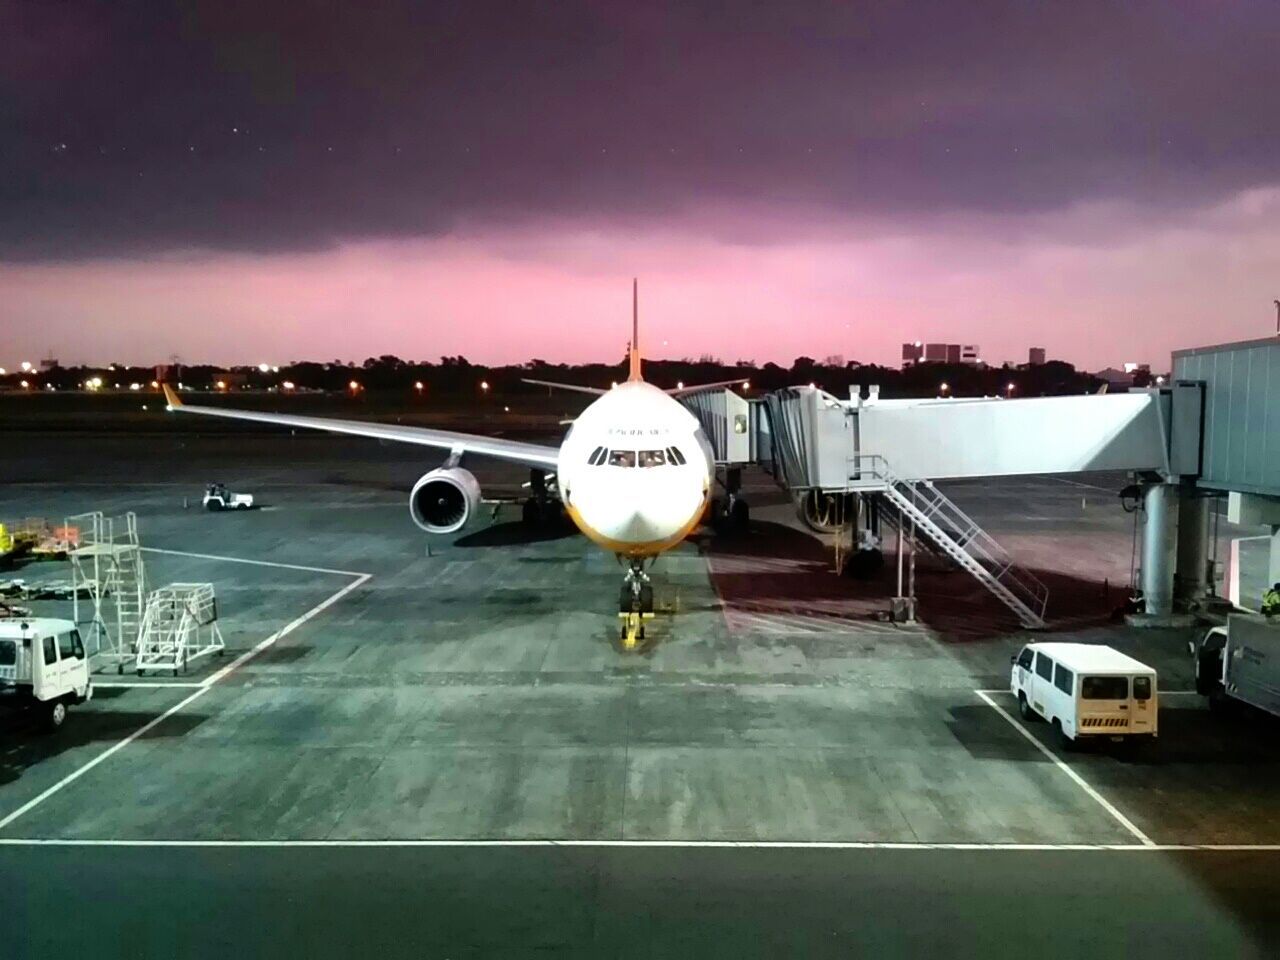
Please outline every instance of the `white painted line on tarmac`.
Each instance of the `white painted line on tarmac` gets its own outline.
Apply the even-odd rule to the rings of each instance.
[[[42,792],[0,820],[0,831],[119,751],[207,693],[214,684],[297,628],[313,618],[371,579],[372,574],[351,574],[357,578],[315,606],[260,642],[254,647],[208,678],[199,688],[177,703]]]
[[[1093,484],[1076,481],[1054,476],[1040,475],[1037,479],[1049,480],[1068,485],[1096,490],[1111,494],[1118,494],[1118,488],[1104,487]]]
[[[221,839],[214,840],[0,838],[0,847],[71,847],[176,848],[475,848],[679,848],[781,850],[858,850],[1064,852],[1076,851],[1141,852],[1205,851],[1220,852],[1280,852],[1280,844],[1167,844],[1001,843],[862,841],[789,841],[571,839],[544,838],[522,839]]]
[[[145,552],[207,560],[231,562],[269,567],[295,570],[308,572],[356,577],[369,576],[357,571],[341,570],[286,563],[189,552],[149,547],[140,548]]]
[[[984,691],[976,689],[975,693],[1018,731],[1045,756],[1104,809],[1145,847],[1155,846],[1154,842],[1113,805],[1056,755]]]
[[[138,681],[110,681],[104,682],[94,681],[93,685],[95,690],[102,689],[135,688],[188,688],[192,689],[206,686],[206,682],[198,681],[158,681],[154,682]]]

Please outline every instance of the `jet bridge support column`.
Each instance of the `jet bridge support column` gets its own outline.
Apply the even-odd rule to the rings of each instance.
[[[1196,497],[1190,489],[1184,487],[1180,492],[1178,503],[1177,534],[1177,564],[1175,576],[1175,594],[1177,599],[1191,603],[1198,603],[1206,597],[1210,509],[1211,500],[1206,497]]]
[[[1172,614],[1175,560],[1178,537],[1178,487],[1168,482],[1158,482],[1147,486],[1144,492],[1145,522],[1142,553],[1142,584],[1145,612],[1148,616],[1167,617]]]

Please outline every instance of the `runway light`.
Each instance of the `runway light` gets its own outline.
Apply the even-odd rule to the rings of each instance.
[[[419,392],[424,391],[424,383],[421,381],[415,381],[414,385],[414,389]]]
[[[150,382],[150,384],[152,388],[158,388],[159,386],[159,382],[154,380]]]
[[[141,384],[137,382],[132,382],[128,388],[132,391],[137,391],[141,389]]]
[[[22,389],[29,389],[29,382],[25,379],[20,381],[20,385]]]
[[[1015,391],[1016,387],[1014,383],[1010,382],[1007,386],[1007,392],[1011,394]]]
[[[353,392],[357,392],[361,389],[361,385],[355,380],[351,380],[348,385],[349,389]]]
[[[280,371],[280,367],[275,365],[274,364],[271,368],[272,373],[277,373]]]
[[[284,390],[288,391],[293,390],[295,385],[292,381],[286,380],[281,385]]]
[[[504,406],[504,412],[510,412],[510,407],[508,406]]]
[[[0,367],[0,376],[3,376],[7,374],[7,372],[4,367]]]
[[[682,390],[684,389],[684,386],[683,381],[678,381],[677,385],[677,389]]]
[[[216,389],[221,390],[226,390],[227,386],[226,382],[223,380],[218,380],[215,384]]]
[[[750,390],[750,381],[748,380],[742,382],[741,387],[744,390]]]
[[[490,384],[486,381],[481,381],[479,386],[481,390],[487,392],[490,388]]]
[[[260,363],[258,366],[258,370],[263,373],[270,372],[271,368],[270,364],[264,363]]]

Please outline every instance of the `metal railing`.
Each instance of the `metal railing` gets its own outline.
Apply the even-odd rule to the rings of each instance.
[[[849,459],[849,492],[881,492],[943,551],[977,578],[1016,614],[1026,627],[1043,627],[1049,593],[1048,588],[1032,574],[1016,566],[1009,554],[971,518],[928,480],[905,480],[895,475],[882,455],[860,454]]]

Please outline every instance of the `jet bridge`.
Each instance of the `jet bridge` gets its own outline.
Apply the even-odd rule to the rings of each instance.
[[[1019,569],[1003,549],[934,485],[935,480],[1111,470],[1137,471],[1164,482],[1199,473],[1203,387],[1200,383],[1180,383],[1170,388],[1121,394],[1012,399],[880,399],[874,387],[870,397],[843,400],[813,387],[786,388],[749,403],[731,392],[702,394],[686,402],[702,423],[720,463],[730,469],[746,462],[759,463],[799,500],[815,491],[825,495],[877,494],[892,510],[888,518],[901,531],[907,524],[982,583],[1029,627],[1043,626],[1049,591],[1031,573]],[[1144,587],[1170,573],[1176,528],[1150,522],[1144,553]],[[1148,501],[1153,509],[1162,507],[1173,487],[1158,481]]]

